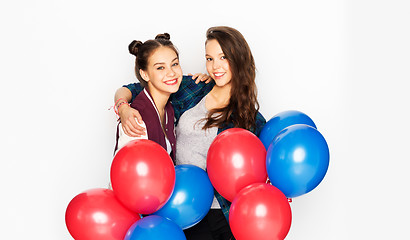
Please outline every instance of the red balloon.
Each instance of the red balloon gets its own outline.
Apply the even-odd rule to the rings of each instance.
[[[113,191],[108,189],[92,189],[79,194],[71,200],[66,210],[65,220],[67,228],[71,235],[76,240],[88,240],[92,239],[109,240],[123,240],[128,230],[133,223],[140,219],[140,216],[124,207],[116,198]]]
[[[237,196],[232,203],[230,210],[229,219],[230,226],[234,237],[238,240],[258,239],[259,240],[283,240],[288,234],[291,224],[292,217],[290,205],[285,195],[278,189],[270,184],[257,183],[248,186],[239,192]]]
[[[161,208],[169,199],[173,191],[175,183],[175,170],[172,160],[166,151],[158,144],[152,141],[144,139],[132,141],[118,151],[113,160],[111,167],[111,182],[113,190],[118,199],[128,208],[135,212],[143,214],[150,214]]]
[[[208,175],[215,189],[225,198],[229,201],[232,201],[238,192],[245,187],[253,183],[265,183],[267,179],[266,164],[266,150],[263,144],[256,135],[247,130],[238,128],[231,128],[220,133],[213,141],[209,149],[207,157],[207,169]]]

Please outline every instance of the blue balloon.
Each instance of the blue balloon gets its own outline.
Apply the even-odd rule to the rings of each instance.
[[[151,215],[143,218],[134,223],[129,229],[125,236],[124,240],[156,240],[160,239],[181,240],[186,240],[185,234],[179,226],[170,220],[160,216]]]
[[[294,110],[290,110],[279,113],[271,118],[265,125],[261,132],[259,137],[262,142],[267,150],[275,136],[281,131],[287,127],[297,124],[305,124],[316,128],[315,124],[311,118],[305,114],[299,111]]]
[[[302,124],[296,124],[284,129],[274,139],[268,149],[266,163],[267,172],[271,183],[279,189],[289,198],[293,198],[307,193],[314,189],[323,179],[327,171],[329,164],[329,149],[325,139],[320,132],[316,129],[310,126]]]
[[[170,198],[163,207],[153,214],[156,215],[165,217],[173,221],[183,229],[186,229],[193,226],[204,218],[208,212],[212,204],[214,196],[214,189],[206,172],[199,167],[187,164],[175,166],[176,180],[174,190]]]

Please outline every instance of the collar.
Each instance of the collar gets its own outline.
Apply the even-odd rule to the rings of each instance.
[[[160,117],[159,112],[153,100],[151,95],[147,89],[145,88],[144,87],[143,91],[147,97],[150,101],[152,105],[156,111],[158,118],[160,121],[161,123],[161,121]],[[165,125],[169,124],[168,123],[168,118],[167,114],[168,116],[166,109],[165,111]]]

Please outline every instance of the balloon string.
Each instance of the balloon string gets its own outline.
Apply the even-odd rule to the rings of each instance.
[[[269,177],[266,181],[267,184],[271,184]],[[292,202],[292,198],[287,198],[288,202],[291,203]]]

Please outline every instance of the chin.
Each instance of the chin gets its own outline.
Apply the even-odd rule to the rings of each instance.
[[[179,89],[179,83],[176,87],[170,88],[169,89],[169,93],[174,93],[178,91]]]
[[[231,82],[230,81],[220,80],[219,81],[215,81],[215,84],[219,87],[223,87],[230,84]]]

